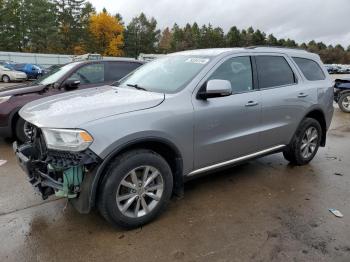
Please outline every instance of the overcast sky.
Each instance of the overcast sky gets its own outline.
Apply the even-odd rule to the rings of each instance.
[[[335,44],[339,43],[346,47],[350,45],[350,0],[233,0],[212,0],[210,1],[200,0],[97,0],[89,0],[100,12],[104,6],[111,14],[119,13],[123,16],[123,20],[127,23],[135,16],[143,12],[148,16],[152,16],[157,20],[159,29],[163,29],[167,26],[171,27],[175,22],[182,26],[188,22],[192,23],[196,21],[199,25],[211,23],[214,26],[220,26],[227,32],[232,25],[236,25],[240,29],[246,28],[252,25],[254,29],[260,29],[268,34],[271,33],[280,38],[290,38],[296,40],[298,43],[307,42],[313,39],[317,41],[322,41],[328,44]]]

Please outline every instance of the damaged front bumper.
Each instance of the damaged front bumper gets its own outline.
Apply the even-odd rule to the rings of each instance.
[[[19,146],[15,141],[13,148],[20,166],[27,175],[30,182],[36,191],[40,193],[43,199],[47,199],[49,196],[54,194],[59,197],[65,197],[69,198],[78,211],[82,213],[87,213],[91,210],[90,201],[90,195],[92,182],[96,172],[95,171],[101,161],[92,151],[88,150],[78,153],[54,151],[45,149],[45,145],[31,142]]]

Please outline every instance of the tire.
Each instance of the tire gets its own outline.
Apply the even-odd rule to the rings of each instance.
[[[321,142],[322,136],[322,129],[318,121],[312,118],[305,118],[301,123],[298,128],[290,144],[286,148],[283,152],[283,154],[286,160],[295,165],[305,165],[309,163],[313,159],[317,152]],[[314,136],[317,135],[317,137]]]
[[[117,157],[109,167],[103,180],[99,187],[97,203],[99,211],[106,220],[114,226],[118,227],[131,228],[139,227],[152,221],[164,211],[171,197],[173,186],[173,179],[172,172],[167,162],[160,155],[150,150],[140,149],[127,152]],[[142,182],[144,173],[148,173],[147,179]],[[141,184],[145,185],[150,191],[145,190]],[[136,174],[136,178],[132,179],[132,174]],[[146,186],[148,180],[152,181]],[[139,187],[134,186],[139,182]],[[127,203],[131,203],[128,208]],[[146,167],[150,168],[148,172]],[[152,194],[151,198],[148,194]],[[135,212],[138,208],[139,212]],[[155,179],[151,180],[152,176]],[[116,197],[119,197],[119,202]],[[144,208],[145,204],[148,207]]]
[[[340,108],[343,112],[350,113],[350,93],[345,93],[341,95],[338,101],[338,104]]]
[[[24,120],[20,116],[16,122],[15,127],[15,133],[17,140],[23,143],[24,143],[30,140],[30,137],[25,133],[29,133],[24,131],[27,128],[31,128],[28,125],[30,124]]]
[[[9,76],[7,75],[3,75],[2,77],[2,81],[5,83],[9,83],[11,80]]]

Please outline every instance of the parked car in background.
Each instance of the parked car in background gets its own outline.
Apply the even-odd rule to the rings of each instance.
[[[335,66],[331,65],[325,65],[325,67],[327,70],[329,74],[334,74],[338,73],[338,70]]]
[[[138,227],[153,220],[164,210],[173,192],[179,195],[183,194],[183,181],[197,175],[277,152],[283,152],[285,159],[295,165],[306,165],[313,159],[320,146],[325,146],[327,133],[333,114],[333,89],[332,82],[318,55],[298,50],[256,47],[252,48],[216,49],[187,51],[171,54],[148,63],[127,76],[114,86],[106,86],[42,99],[29,103],[20,110],[20,116],[34,126],[31,141],[19,147],[14,143],[14,149],[21,166],[44,199],[53,194],[68,197],[79,212],[87,213],[96,205],[104,218],[114,225],[130,228]]]
[[[41,78],[29,84],[12,86],[0,89],[0,136],[5,137],[16,136],[18,140],[23,142],[27,140],[31,133],[31,126],[25,121],[19,117],[18,112],[21,107],[27,103],[37,99],[70,91],[101,86],[106,84],[110,84],[120,79],[134,70],[144,63],[131,59],[124,59],[120,58],[119,60],[107,61],[109,60],[75,62],[67,64],[52,71]]]
[[[336,72],[340,74],[344,74],[348,73],[348,68],[344,66],[339,66],[338,68],[338,72]]]
[[[337,102],[340,108],[343,112],[350,113],[350,79],[337,79],[335,80],[334,91],[334,98],[335,102]]]
[[[18,71],[13,70],[0,65],[0,80],[3,82],[7,83],[13,81],[24,81],[27,79],[27,75],[25,73]]]
[[[45,69],[46,73],[48,73],[59,68],[63,66],[64,65],[52,65],[50,66]]]
[[[26,73],[27,77],[27,79],[37,79],[43,75],[43,71],[41,67],[37,65],[33,64],[25,63],[18,63],[14,64],[10,64],[6,65],[6,67],[14,70],[19,71]]]
[[[7,60],[0,60],[0,65],[4,66],[7,65],[11,64],[15,64],[15,62]]]

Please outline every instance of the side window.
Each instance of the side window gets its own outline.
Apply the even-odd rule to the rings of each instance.
[[[325,75],[319,65],[314,61],[309,59],[293,57],[293,59],[300,69],[304,75],[307,80],[312,81],[323,80],[326,78]]]
[[[24,65],[22,64],[16,64],[14,67],[15,70],[23,70],[24,69]]]
[[[243,57],[237,57],[231,58],[226,61],[218,67],[208,80],[218,79],[223,80],[227,80],[231,82],[232,89],[233,93],[239,93],[249,91],[253,89],[253,80],[252,71],[251,60],[249,56]]]
[[[105,72],[105,81],[117,81],[119,80],[128,74],[133,71],[141,65],[139,63],[127,62],[107,62],[107,64]]]
[[[80,67],[77,71],[72,74],[70,78],[74,78],[79,80],[83,84],[91,84],[102,83],[105,81],[104,74],[105,68],[104,70],[104,65],[100,63],[93,63],[95,64],[90,64]]]
[[[279,86],[288,85],[296,83],[295,75],[287,62],[284,57],[280,56],[268,56],[262,55],[264,56],[256,56],[256,62],[258,70],[259,84],[260,88],[267,88]]]

